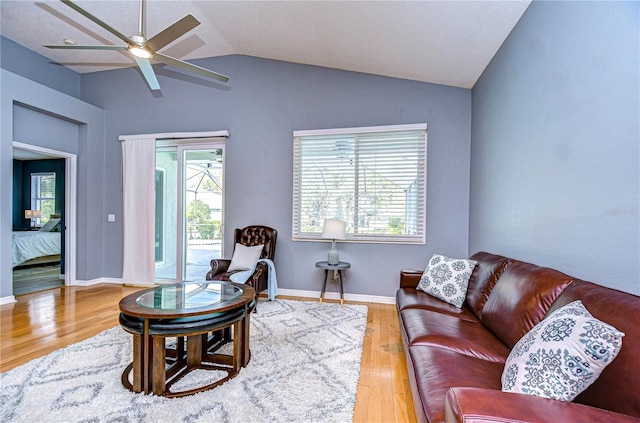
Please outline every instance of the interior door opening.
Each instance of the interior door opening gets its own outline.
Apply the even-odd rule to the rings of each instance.
[[[29,252],[29,260],[18,263],[13,257],[13,295],[19,295],[54,288],[75,283],[75,251],[76,155],[13,141],[14,171],[14,192],[12,204],[13,214],[13,237],[32,238],[40,244],[29,244],[24,246]],[[39,234],[46,236],[59,236],[55,254],[49,250],[55,246],[47,239],[37,240]],[[16,240],[13,240],[14,250],[16,249]],[[27,255],[21,255],[25,260]]]

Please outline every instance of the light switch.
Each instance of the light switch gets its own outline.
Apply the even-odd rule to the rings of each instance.
[[[115,214],[108,214],[108,221],[111,222],[115,222]]]

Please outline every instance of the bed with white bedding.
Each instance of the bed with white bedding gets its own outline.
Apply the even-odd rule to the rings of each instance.
[[[13,232],[13,241],[12,266],[15,267],[21,265],[30,260],[47,256],[58,256],[58,261],[61,253],[61,232],[29,231],[22,231],[20,232]]]

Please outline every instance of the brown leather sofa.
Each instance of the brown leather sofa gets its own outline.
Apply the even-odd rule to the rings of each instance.
[[[640,422],[640,297],[577,279],[555,270],[484,252],[480,252],[470,257],[478,262],[471,277],[464,306],[459,309],[416,289],[423,271],[402,271],[396,301],[416,419],[420,422],[612,422],[627,421]],[[513,345],[550,312],[579,298],[592,315],[625,333],[620,353],[604,370],[598,379],[572,402],[566,402],[501,391],[501,377],[506,359]]]

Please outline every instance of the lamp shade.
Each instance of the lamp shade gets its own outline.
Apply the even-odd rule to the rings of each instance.
[[[342,240],[346,239],[346,222],[341,220],[331,219],[326,219],[324,222],[323,231],[321,235],[322,238],[335,239]]]
[[[25,210],[25,219],[34,219],[42,217],[42,212],[39,210]]]

